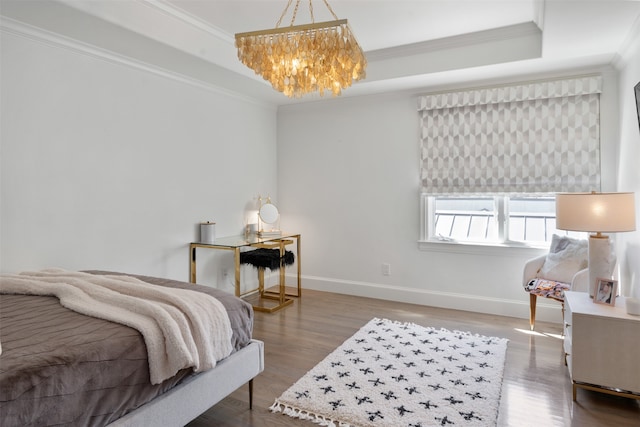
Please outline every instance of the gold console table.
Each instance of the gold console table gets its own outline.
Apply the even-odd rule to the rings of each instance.
[[[259,305],[254,305],[254,310],[259,311],[272,312],[290,304],[294,301],[286,297],[289,296],[301,297],[301,263],[300,256],[301,238],[300,234],[295,234],[283,233],[276,236],[263,236],[251,235],[247,236],[241,235],[216,238],[214,243],[208,243],[194,242],[190,243],[190,283],[196,283],[196,248],[229,250],[234,252],[235,288],[235,296],[242,297],[254,292],[255,289],[241,294],[240,279],[240,258],[241,248],[252,247],[258,248],[267,246],[274,247],[279,247],[281,258],[285,252],[285,247],[292,239],[296,240],[297,285],[297,294],[291,294],[286,292],[285,278],[285,269],[281,267],[279,273],[279,287],[278,292],[268,292],[266,298],[278,300],[278,304],[274,307],[269,308]]]

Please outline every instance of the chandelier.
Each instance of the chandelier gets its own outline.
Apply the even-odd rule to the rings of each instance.
[[[270,82],[273,88],[289,97],[299,97],[310,92],[319,92],[322,97],[325,91],[329,91],[335,96],[340,95],[342,90],[352,85],[354,80],[359,80],[365,78],[366,59],[349,26],[346,19],[339,20],[329,5],[327,0],[323,0],[335,20],[325,22],[315,23],[313,13],[312,0],[308,0],[312,23],[304,25],[294,25],[300,1],[296,1],[291,22],[289,27],[279,28],[281,22],[293,1],[289,1],[274,29],[263,30],[236,34],[235,37],[240,61]]]

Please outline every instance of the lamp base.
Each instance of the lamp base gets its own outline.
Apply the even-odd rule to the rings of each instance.
[[[589,295],[592,299],[594,297],[598,278],[607,279],[611,279],[615,263],[615,258],[612,254],[610,240],[608,236],[598,235],[590,235],[589,238]]]

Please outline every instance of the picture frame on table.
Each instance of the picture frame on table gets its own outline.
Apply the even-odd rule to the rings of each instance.
[[[617,290],[618,281],[612,279],[598,278],[596,281],[596,285],[595,292],[593,300],[594,303],[612,305],[614,307]]]

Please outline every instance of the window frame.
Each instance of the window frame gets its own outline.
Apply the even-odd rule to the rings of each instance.
[[[485,197],[494,199],[494,204],[497,214],[498,241],[465,241],[450,239],[440,239],[431,235],[429,231],[434,229],[435,213],[435,195],[420,193],[420,235],[418,243],[421,250],[428,250],[442,252],[465,252],[474,254],[495,252],[503,254],[506,249],[518,249],[528,251],[536,255],[542,250],[548,250],[550,242],[543,242],[537,243],[508,240],[509,232],[508,196],[494,195],[486,195]]]

